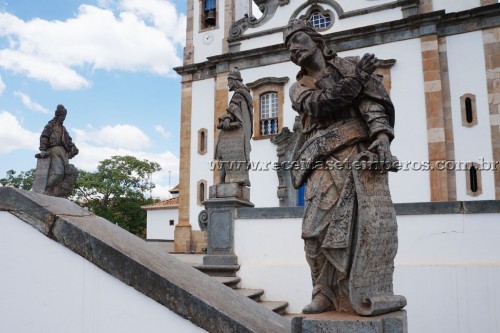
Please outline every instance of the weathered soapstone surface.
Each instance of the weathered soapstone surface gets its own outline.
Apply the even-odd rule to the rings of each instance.
[[[230,102],[224,114],[219,117],[219,121],[217,128],[221,130],[219,134],[214,156],[218,160],[219,166],[219,183],[237,183],[246,186],[250,186],[249,174],[247,166],[250,160],[250,154],[251,148],[250,141],[253,131],[253,101],[249,90],[244,84],[240,73],[237,67],[234,67],[228,75],[228,86],[230,91],[234,92]]]
[[[276,171],[277,173],[279,183],[277,193],[280,207],[289,207],[296,206],[297,202],[297,191],[293,188],[291,179],[290,168],[290,160],[291,162],[293,148],[297,137],[295,126],[293,133],[285,126],[280,133],[271,139],[271,142],[277,146],[278,166]]]
[[[390,150],[390,143],[394,136],[394,107],[381,81],[372,75],[378,64],[378,60],[372,53],[361,57],[341,58],[326,47],[322,35],[316,32],[306,20],[292,19],[284,30],[283,39],[290,52],[290,60],[300,67],[296,82],[290,87],[290,96],[293,108],[297,111],[302,125],[291,159],[300,167],[291,169],[292,183],[296,189],[306,184],[305,204],[302,228],[302,237],[305,241],[306,258],[311,270],[313,286],[312,302],[304,307],[303,313],[320,313],[331,310],[365,316],[374,316],[399,310],[406,305],[406,298],[393,294],[394,259],[397,251],[397,226],[396,215],[390,195],[387,172],[393,171],[392,164],[394,160]],[[348,332],[357,332],[358,320],[368,327],[375,322],[355,319],[341,324],[351,328]],[[323,324],[318,322],[316,326],[319,331]]]
[[[338,333],[408,333],[407,326],[407,320],[406,311],[402,310],[371,317],[362,317],[351,314],[341,313],[332,311],[319,314],[305,315],[296,317],[292,319],[292,333],[329,333],[333,332]]]
[[[78,154],[78,150],[66,129],[63,125],[67,112],[63,105],[58,105],[53,119],[45,126],[40,138],[40,153],[36,154],[37,162],[33,186],[33,191],[47,195],[66,198],[70,196],[74,188],[78,174],[78,170],[71,164],[69,164],[69,160]]]
[[[113,276],[198,326],[212,333],[257,332],[288,333],[291,331],[290,321],[267,309],[252,300],[188,265],[110,222],[87,211],[68,200],[8,187],[0,187],[0,210],[13,214],[45,235],[91,262]]]

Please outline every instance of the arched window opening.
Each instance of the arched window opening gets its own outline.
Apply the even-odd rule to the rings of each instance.
[[[468,98],[465,98],[466,119],[466,120],[468,123],[472,123],[473,121],[473,117],[472,102],[471,98],[467,97]]]
[[[478,190],[478,185],[477,170],[475,166],[471,166],[469,170],[470,184],[470,190],[474,193],[476,193]]]
[[[205,133],[203,130],[200,134],[200,150],[203,151],[205,150]]]
[[[207,129],[200,129],[198,132],[198,154],[203,155],[207,153]]]
[[[216,10],[216,0],[203,0],[204,3],[203,6],[205,16],[204,17],[204,22],[206,26],[214,26],[216,23],[216,14],[215,16]]]
[[[199,185],[199,201],[201,204],[204,200],[205,202],[205,185],[202,181]]]

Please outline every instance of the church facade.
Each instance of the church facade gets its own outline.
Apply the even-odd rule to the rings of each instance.
[[[254,117],[250,172],[251,191],[250,198],[257,208],[301,205],[301,192],[293,189],[287,180],[286,171],[276,163],[288,161],[288,147],[293,144],[293,130],[296,113],[292,109],[288,91],[299,69],[291,61],[282,40],[283,28],[291,18],[307,19],[326,38],[329,47],[342,56],[361,56],[369,51],[382,60],[376,72],[388,90],[396,110],[395,138],[391,150],[400,162],[400,171],[389,176],[394,203],[488,200],[500,200],[500,31],[500,7],[495,0],[322,0],[310,1],[288,0],[254,0],[259,10],[253,9],[250,0],[188,0],[187,13],[188,22],[183,66],[175,69],[182,77],[179,220],[175,228],[175,251],[187,252],[190,244],[205,239],[198,225],[198,215],[203,209],[202,202],[208,197],[208,189],[218,178],[217,169],[213,162],[214,150],[218,135],[218,117],[224,113],[230,99],[227,83],[228,74],[235,65],[239,68],[244,83],[250,88],[254,102]]]

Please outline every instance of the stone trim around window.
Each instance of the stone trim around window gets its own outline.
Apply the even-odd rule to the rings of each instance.
[[[202,204],[207,198],[208,189],[206,180],[199,180],[197,183],[197,203],[199,206],[203,206]]]
[[[204,128],[198,130],[198,154],[203,155],[207,153],[208,137],[208,130]]]
[[[462,125],[466,127],[472,127],[478,124],[477,116],[476,103],[476,95],[468,93],[460,96],[460,103],[462,119]]]
[[[285,98],[284,86],[289,80],[288,76],[279,78],[273,77],[266,77],[247,84],[247,85],[252,91],[253,95],[254,117],[254,122],[253,139],[257,140],[260,139],[267,139],[273,137],[281,132],[283,125],[283,106]],[[277,119],[278,123],[278,128],[276,133],[265,135],[261,134],[261,96],[271,92],[277,93],[278,111],[278,115]]]
[[[214,16],[215,14],[215,25],[209,25],[205,23],[206,15],[206,11],[205,13],[204,6],[205,0],[199,0],[199,32],[203,32],[218,29],[219,27],[219,13],[220,9],[219,4],[219,0],[216,0],[215,11]]]
[[[315,26],[316,31],[325,31],[329,29],[333,26],[335,18],[334,14],[331,10],[323,8],[323,7],[317,4],[314,4],[309,8],[305,14],[300,16],[300,19],[305,19],[303,20],[309,21],[311,18],[313,14],[318,13],[325,17],[329,17],[330,19],[330,23],[326,26],[322,28],[316,28]]]
[[[471,162],[466,165],[467,172],[466,170],[466,185],[467,189],[466,191],[467,195],[476,197],[482,194],[482,188],[481,173],[480,164],[473,162]]]

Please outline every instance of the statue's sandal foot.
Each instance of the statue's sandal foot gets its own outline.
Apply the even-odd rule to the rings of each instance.
[[[313,299],[311,303],[307,305],[303,308],[302,313],[307,314],[311,314],[320,313],[331,310],[332,308],[332,304],[330,300],[321,294],[317,294]]]

